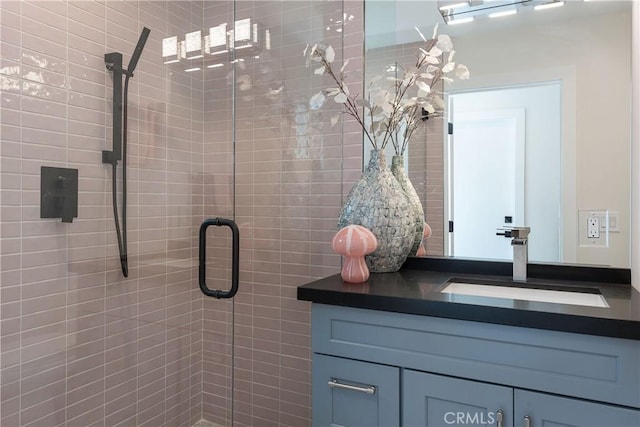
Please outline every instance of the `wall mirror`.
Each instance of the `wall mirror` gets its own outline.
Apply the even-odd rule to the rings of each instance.
[[[437,22],[439,33],[451,36],[458,61],[469,67],[471,79],[445,84],[447,110],[442,118],[429,118],[412,138],[405,156],[409,175],[424,205],[426,218],[434,233],[425,243],[427,255],[490,259],[511,259],[510,241],[495,234],[500,227],[531,226],[529,253],[530,262],[596,265],[629,268],[630,262],[631,67],[632,1],[566,1],[562,6],[538,10],[543,1],[477,1],[465,3],[492,8],[473,12],[473,21],[454,25],[446,22],[439,8],[452,1],[365,0],[365,86],[373,77],[413,63],[421,40],[415,26],[428,36]],[[448,135],[448,122],[453,122],[453,135]],[[489,13],[510,11],[492,18]]]

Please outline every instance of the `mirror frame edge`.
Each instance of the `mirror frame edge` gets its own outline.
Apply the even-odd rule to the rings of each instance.
[[[633,0],[632,5],[632,39],[631,43],[632,49],[632,111],[631,182],[631,245],[630,252],[631,262],[632,284],[636,289],[640,290],[640,0]]]

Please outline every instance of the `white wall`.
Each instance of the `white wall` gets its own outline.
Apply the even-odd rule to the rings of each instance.
[[[572,262],[629,267],[630,203],[629,199],[630,165],[629,131],[631,127],[630,96],[631,89],[630,56],[631,24],[628,14],[617,13],[609,15],[565,21],[561,26],[556,23],[543,24],[519,33],[512,30],[480,33],[471,36],[460,35],[454,39],[458,59],[471,69],[471,79],[455,86],[459,89],[558,80],[562,81],[563,110],[562,115],[563,139],[563,187],[565,262]],[[620,232],[610,233],[608,247],[596,246],[580,247],[576,223],[579,211],[589,209],[619,211]]]

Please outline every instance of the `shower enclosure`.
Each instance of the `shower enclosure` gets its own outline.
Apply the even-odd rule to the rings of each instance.
[[[306,44],[325,40],[350,59],[352,88],[359,87],[362,51],[362,3],[348,1],[31,1],[3,0],[0,4],[0,200],[1,204],[0,325],[0,424],[4,426],[265,426],[310,424],[310,351],[309,306],[296,300],[296,286],[339,271],[340,259],[329,248],[342,198],[361,171],[361,140],[358,128],[348,121],[331,127],[329,118],[338,110],[337,104],[311,111],[308,98],[330,84],[304,66],[303,50]],[[127,64],[144,26],[151,30],[129,86],[127,170],[128,278],[123,276],[112,214],[111,167],[102,163],[102,152],[112,148],[112,78],[104,63],[104,54],[121,51]],[[211,217],[233,219],[239,228],[239,291],[232,300],[206,297],[198,286],[199,226]],[[78,177],[78,216],[69,223],[39,216],[41,166],[76,169]],[[232,235],[230,227],[209,227],[206,237],[206,283],[210,289],[229,289],[232,278]],[[117,189],[122,190],[122,171],[117,169]]]

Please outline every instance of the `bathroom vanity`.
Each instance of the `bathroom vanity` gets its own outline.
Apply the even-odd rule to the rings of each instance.
[[[423,259],[392,274],[373,274],[364,284],[344,284],[339,274],[298,287],[298,299],[312,302],[313,394],[313,425],[422,426],[483,425],[535,427],[550,424],[572,426],[640,426],[640,295],[630,284],[625,270],[592,269],[587,267],[530,267],[530,280],[525,286],[510,283],[510,263],[482,263]],[[532,295],[509,297],[507,287],[530,289]],[[486,294],[469,292],[473,285],[485,287]],[[550,302],[554,292],[559,292],[558,302]],[[497,287],[499,298],[489,294]],[[566,279],[588,277],[591,281]],[[591,294],[584,301],[578,294]]]

